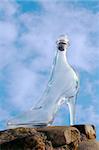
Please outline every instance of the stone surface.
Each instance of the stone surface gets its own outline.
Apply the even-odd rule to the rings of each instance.
[[[51,126],[40,128],[22,128],[22,127],[14,129],[11,129],[3,131],[0,132],[0,150],[99,150],[99,144],[95,139],[96,135],[95,128],[93,125],[77,125],[69,127],[65,126]]]
[[[78,149],[79,150],[99,150],[99,142],[98,142],[95,140],[90,140],[88,141],[84,141],[79,144]]]
[[[43,137],[34,129],[30,128],[15,128],[17,129],[12,129],[4,131],[0,133],[0,141],[1,147],[0,145],[0,150],[16,150],[21,149],[19,150],[28,149],[33,149],[34,146],[36,150],[37,149],[43,150],[45,149],[45,145],[43,141]]]
[[[48,139],[48,140],[52,141],[52,145],[55,146],[59,146],[67,144],[69,144],[75,141],[79,141],[80,139],[80,132],[74,127],[59,126],[53,126],[51,127],[50,125],[49,127],[43,128],[38,128],[37,130],[38,132],[42,132],[45,133]]]
[[[33,135],[37,133],[37,131],[35,129],[31,128],[17,128],[15,129],[11,129],[5,130],[0,132],[0,144],[2,144],[6,142],[9,142],[15,140],[19,138],[24,138],[24,137]]]
[[[77,128],[79,131],[81,135],[85,135],[87,139],[95,139],[96,137],[96,130],[94,126],[95,125],[74,125],[73,127]]]

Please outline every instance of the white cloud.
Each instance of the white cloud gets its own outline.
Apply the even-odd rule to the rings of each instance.
[[[8,22],[4,21],[0,21],[0,45],[12,44],[14,41],[15,43],[15,41],[17,37],[17,29],[15,25],[15,24]]]
[[[7,111],[2,108],[0,108],[0,112],[1,116],[0,115],[0,120],[3,120],[8,119],[9,115],[10,116]]]
[[[12,2],[7,0],[1,0],[0,7],[0,18],[7,21],[7,20],[11,19],[9,20],[12,20],[15,14],[16,12],[17,14],[18,7],[17,2],[16,4],[13,0]]]
[[[31,13],[22,14],[22,16],[20,16],[20,22],[21,20],[28,30],[28,32],[24,33],[23,34],[20,38],[20,40],[24,43],[24,47],[27,47],[31,49],[35,49],[40,55],[41,51],[43,56],[44,55],[48,56],[48,54],[52,55],[52,52],[55,47],[56,46],[53,46],[55,43],[56,38],[61,34],[66,33],[69,35],[71,41],[71,45],[70,49],[68,53],[70,62],[77,67],[84,70],[85,71],[89,72],[99,66],[98,59],[99,53],[97,50],[97,45],[94,43],[98,43],[98,40],[93,37],[91,33],[95,33],[99,34],[99,32],[98,25],[99,27],[98,18],[99,14],[97,12],[96,14],[88,10],[84,9],[76,9],[76,10],[72,7],[70,7],[68,3],[64,5],[61,3],[57,3],[43,2],[42,4],[45,10],[45,13],[40,15],[35,15]],[[93,41],[94,40],[97,42],[93,43]],[[97,61],[97,64],[94,62]]]
[[[94,106],[90,104],[91,105],[89,105],[85,107],[84,107],[80,105],[77,106],[76,116],[77,120],[76,118],[77,122],[77,123],[82,124],[91,124],[99,126],[99,119],[98,121],[99,116],[96,110],[95,106]]]
[[[12,62],[16,59],[16,52],[17,50],[14,44],[16,41],[18,32],[17,29],[16,25],[12,23],[4,21],[0,21],[0,69],[3,69],[6,65],[10,65],[8,64]]]
[[[40,89],[38,92],[38,88],[37,86],[38,82],[37,81],[37,77],[41,78],[40,75],[39,75],[34,72],[33,72],[24,65],[20,63],[16,63],[18,62],[15,63],[10,67],[9,68],[7,72],[8,72],[8,77],[6,85],[6,87],[8,90],[7,95],[8,93],[8,98],[7,98],[14,107],[22,111],[24,108],[24,110],[29,108],[35,104],[36,100],[36,99],[38,96],[40,92]]]

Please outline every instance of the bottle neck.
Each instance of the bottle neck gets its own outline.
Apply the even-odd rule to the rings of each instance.
[[[57,61],[61,61],[65,63],[66,64],[68,64],[67,55],[67,49],[63,51],[59,51],[58,49],[57,54],[58,58],[57,56]]]

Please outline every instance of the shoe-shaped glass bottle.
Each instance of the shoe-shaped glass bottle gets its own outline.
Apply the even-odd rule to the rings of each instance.
[[[45,90],[41,97],[35,106],[30,110],[16,117],[11,120],[9,120],[7,124],[8,128],[12,128],[26,126],[30,127],[37,126],[46,126],[52,123],[54,119],[56,113],[59,108],[63,102],[67,104],[68,104],[70,113],[70,124],[73,125],[75,120],[75,107],[76,97],[78,92],[79,86],[79,80],[77,75],[73,69],[69,64],[67,60],[66,52],[69,45],[69,41],[67,37],[65,36],[60,36],[56,43],[57,45],[57,49],[53,64],[50,78]]]

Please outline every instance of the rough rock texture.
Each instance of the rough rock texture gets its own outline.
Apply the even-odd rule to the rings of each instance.
[[[95,140],[90,140],[88,141],[84,141],[79,144],[78,149],[79,150],[99,150],[99,142],[98,142]]]
[[[40,128],[24,128],[22,127],[14,129],[10,129],[3,131],[0,132],[0,150],[99,150],[99,144],[96,140],[96,134],[95,127],[92,125],[76,125],[74,126],[69,126],[71,127],[63,126],[51,126]]]

